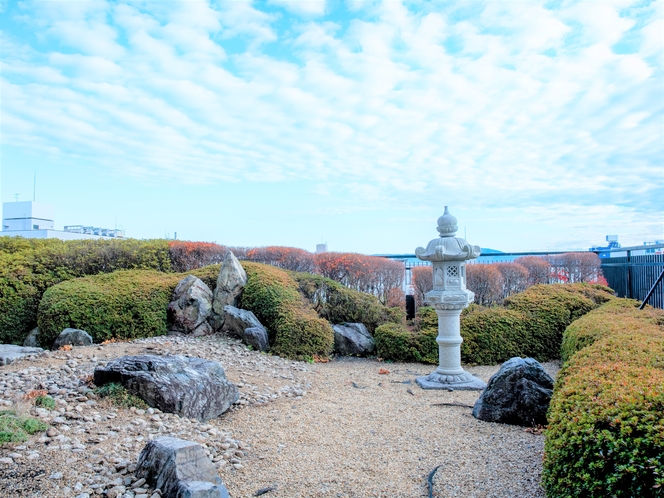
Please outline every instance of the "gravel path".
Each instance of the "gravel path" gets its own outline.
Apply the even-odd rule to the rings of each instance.
[[[131,498],[160,497],[131,474],[141,449],[153,437],[171,435],[203,443],[233,498],[253,496],[260,489],[271,488],[264,497],[427,497],[426,477],[433,468],[440,465],[434,479],[434,497],[544,497],[539,484],[544,436],[531,434],[522,428],[476,421],[470,413],[478,392],[423,391],[414,382],[415,377],[431,372],[433,365],[384,363],[369,359],[344,358],[328,363],[311,365],[252,352],[233,339],[218,337],[191,339],[161,337],[133,342],[76,348],[68,353],[57,351],[0,368],[0,405],[15,406],[40,418],[51,425],[47,433],[33,436],[26,444],[0,447],[0,496],[87,497],[98,495]],[[240,387],[241,400],[220,418],[204,424],[154,410],[127,410],[114,407],[90,393],[85,382],[96,366],[121,355],[142,353],[198,356],[222,362],[229,379]],[[55,411],[37,410],[17,400],[32,389],[47,389],[58,403]],[[486,382],[498,366],[466,368]],[[544,364],[551,375],[557,373],[557,364]],[[378,374],[381,368],[389,370],[390,374]]]

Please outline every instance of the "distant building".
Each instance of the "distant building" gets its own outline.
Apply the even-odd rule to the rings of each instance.
[[[327,244],[325,243],[321,244],[317,244],[316,247],[316,254],[324,253],[327,252]]]
[[[27,238],[56,238],[64,240],[85,239],[112,239],[124,237],[124,230],[109,229],[77,225],[65,226],[63,230],[55,230],[54,217],[55,210],[53,206],[32,201],[3,203],[3,211],[2,236],[19,236]]]

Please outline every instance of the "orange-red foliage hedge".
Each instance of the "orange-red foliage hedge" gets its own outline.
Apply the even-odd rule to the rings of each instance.
[[[222,262],[227,247],[215,243],[201,242],[194,242],[174,240],[169,242],[169,254],[174,272],[183,272]]]
[[[314,255],[307,251],[298,248],[278,246],[270,246],[266,247],[253,248],[246,251],[246,260],[267,264],[292,271],[314,273],[316,267]]]
[[[337,281],[355,290],[372,294],[378,297],[382,303],[386,304],[393,289],[401,289],[404,277],[404,263],[380,257],[369,256],[353,253],[326,252],[314,255],[318,272],[323,276]]]

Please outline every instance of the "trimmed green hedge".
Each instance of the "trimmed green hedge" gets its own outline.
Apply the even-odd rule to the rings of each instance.
[[[248,281],[241,298],[241,307],[253,312],[259,320],[267,329],[272,351],[281,356],[296,359],[310,359],[314,356],[328,356],[333,349],[334,333],[328,321],[318,317],[317,313],[303,302],[298,284],[288,272],[272,266],[257,263],[241,262],[248,276]]]
[[[113,338],[122,339],[130,339],[163,335],[167,333],[167,309],[174,289],[184,275],[180,274],[170,274],[147,270],[131,270],[80,278],[60,283],[48,289],[44,294],[39,307],[38,323],[40,330],[40,339],[45,344],[51,344],[64,328],[71,327],[85,329],[92,337],[96,343]]]
[[[462,362],[473,364],[498,364],[516,356],[530,356],[541,362],[559,358],[563,331],[572,321],[595,308],[600,304],[614,299],[609,288],[587,284],[553,284],[549,285],[536,285],[505,300],[505,307],[487,308],[472,304],[461,314],[461,334],[464,341],[461,346]],[[376,337],[378,356],[397,361],[421,361],[431,363],[438,363],[438,350],[435,341],[437,334],[437,318],[433,309],[425,307],[418,309],[418,318],[410,330],[405,326],[380,329],[380,346]]]
[[[557,379],[548,415],[549,425],[546,434],[543,484],[550,498],[585,496],[638,497],[664,497],[664,310],[636,310],[634,301],[620,299],[607,304],[581,318],[568,327],[563,342],[563,350],[567,360]]]
[[[37,317],[39,302],[46,289],[58,283],[82,276],[110,272],[120,269],[150,269],[164,271],[171,271],[167,240],[86,240],[64,241],[56,239],[26,239],[18,237],[0,237],[0,343],[22,344],[28,332],[37,325]]]
[[[323,318],[334,324],[347,322],[352,323],[361,323],[365,325],[370,333],[374,332],[378,326],[389,322],[400,323],[405,316],[405,311],[398,308],[389,308],[382,304],[375,296],[350,289],[334,280],[310,273],[291,272],[290,274],[298,284],[300,292],[322,319]]]
[[[375,330],[374,337],[376,344],[376,349],[378,357],[388,360],[406,362],[418,362],[438,364],[438,346],[436,342],[437,332],[437,316],[432,308],[418,308],[415,322],[412,330],[400,323],[387,323],[380,326]]]

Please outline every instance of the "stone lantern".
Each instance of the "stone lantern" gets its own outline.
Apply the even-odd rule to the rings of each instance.
[[[436,341],[439,346],[439,367],[428,376],[416,378],[416,382],[424,389],[482,390],[487,386],[483,381],[465,371],[461,366],[460,346],[463,340],[460,334],[460,314],[474,299],[474,293],[466,288],[466,261],[477,258],[480,254],[480,247],[471,245],[464,239],[455,237],[457,230],[457,219],[449,213],[447,205],[445,211],[438,221],[439,238],[430,241],[426,248],[418,247],[415,252],[418,259],[433,262],[433,290],[425,294],[425,300],[428,305],[434,308],[438,316],[438,335]]]

